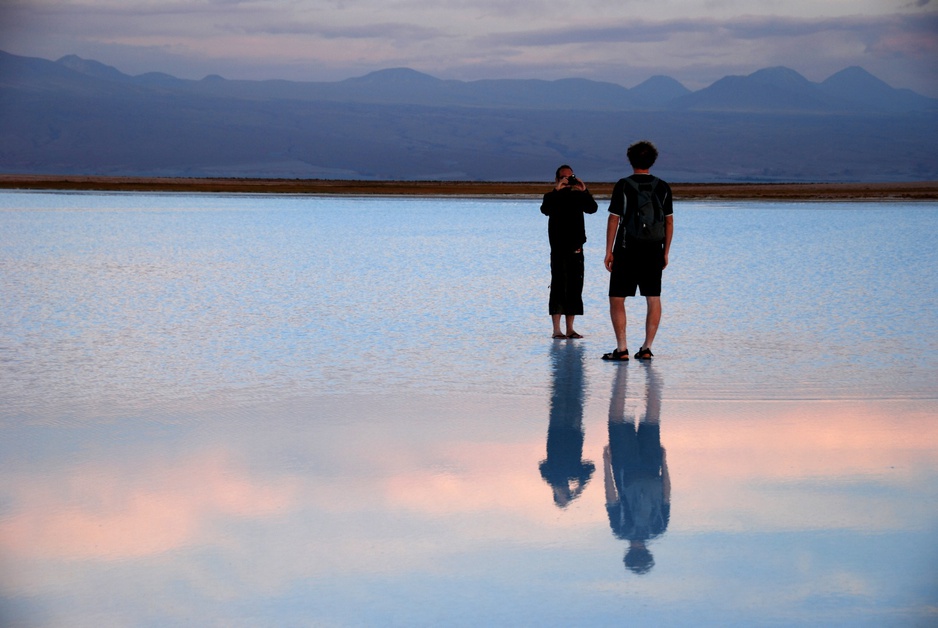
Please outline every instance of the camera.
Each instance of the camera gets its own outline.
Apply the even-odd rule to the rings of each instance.
[[[567,177],[567,182],[570,187],[572,187],[576,186],[579,182],[579,181],[576,176],[577,175],[572,174]]]

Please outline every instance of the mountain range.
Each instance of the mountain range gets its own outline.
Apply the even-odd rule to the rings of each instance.
[[[636,139],[652,139],[661,149],[657,173],[676,181],[909,181],[938,179],[938,101],[905,89],[896,89],[858,67],[846,68],[818,84],[785,67],[764,68],[747,76],[728,76],[696,92],[667,76],[655,76],[634,87],[576,78],[557,80],[444,80],[407,68],[392,68],[337,82],[247,81],[208,76],[200,80],[180,79],[160,72],[129,76],[112,67],[72,55],[54,61],[0,53],[0,173],[426,180],[548,181],[559,163],[571,163],[585,180],[612,181],[628,172],[624,149]]]

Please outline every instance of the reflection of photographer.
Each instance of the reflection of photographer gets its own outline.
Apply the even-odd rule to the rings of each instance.
[[[616,537],[629,541],[629,547],[624,558],[625,566],[638,575],[647,573],[654,565],[653,557],[646,545],[648,541],[664,533],[669,523],[671,489],[665,450],[661,447],[660,433],[661,386],[655,370],[648,364],[645,397],[645,411],[636,428],[633,417],[626,417],[626,382],[629,368],[618,368],[614,382],[609,411],[609,444],[604,450],[604,476],[607,510],[611,527]]]
[[[540,211],[549,218],[548,231],[551,253],[551,280],[549,300],[549,312],[552,318],[553,338],[558,339],[572,338],[577,339],[582,337],[574,328],[575,316],[583,314],[582,292],[584,277],[584,262],[583,247],[586,241],[584,214],[594,214],[599,207],[584,182],[578,179],[569,165],[562,165],[555,172],[555,188],[544,195]],[[562,332],[560,323],[565,316],[566,329]]]
[[[582,422],[585,387],[583,368],[584,351],[580,345],[571,343],[554,343],[551,353],[552,365],[552,378],[550,414],[547,436],[547,458],[540,463],[541,476],[551,487],[555,504],[560,508],[564,508],[582,493],[594,470],[593,462],[582,460],[584,437]]]

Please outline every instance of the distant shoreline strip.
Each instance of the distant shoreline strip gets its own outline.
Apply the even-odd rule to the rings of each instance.
[[[71,175],[0,175],[0,189],[96,191],[122,191],[290,194],[368,196],[451,196],[480,197],[501,196],[539,198],[552,187],[552,182],[390,181],[295,179],[128,177],[74,176]],[[770,200],[793,201],[862,201],[866,200],[905,201],[913,200],[930,201],[938,200],[938,181],[921,182],[847,183],[671,183],[675,200]],[[590,183],[590,189],[596,197],[608,197],[611,193],[614,182]]]

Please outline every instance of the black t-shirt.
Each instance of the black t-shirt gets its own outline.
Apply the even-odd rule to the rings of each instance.
[[[552,252],[572,252],[582,247],[586,240],[584,214],[592,214],[597,211],[598,205],[589,191],[582,191],[565,188],[558,190],[553,190],[544,195],[540,211],[549,217],[548,228],[549,239]]]

